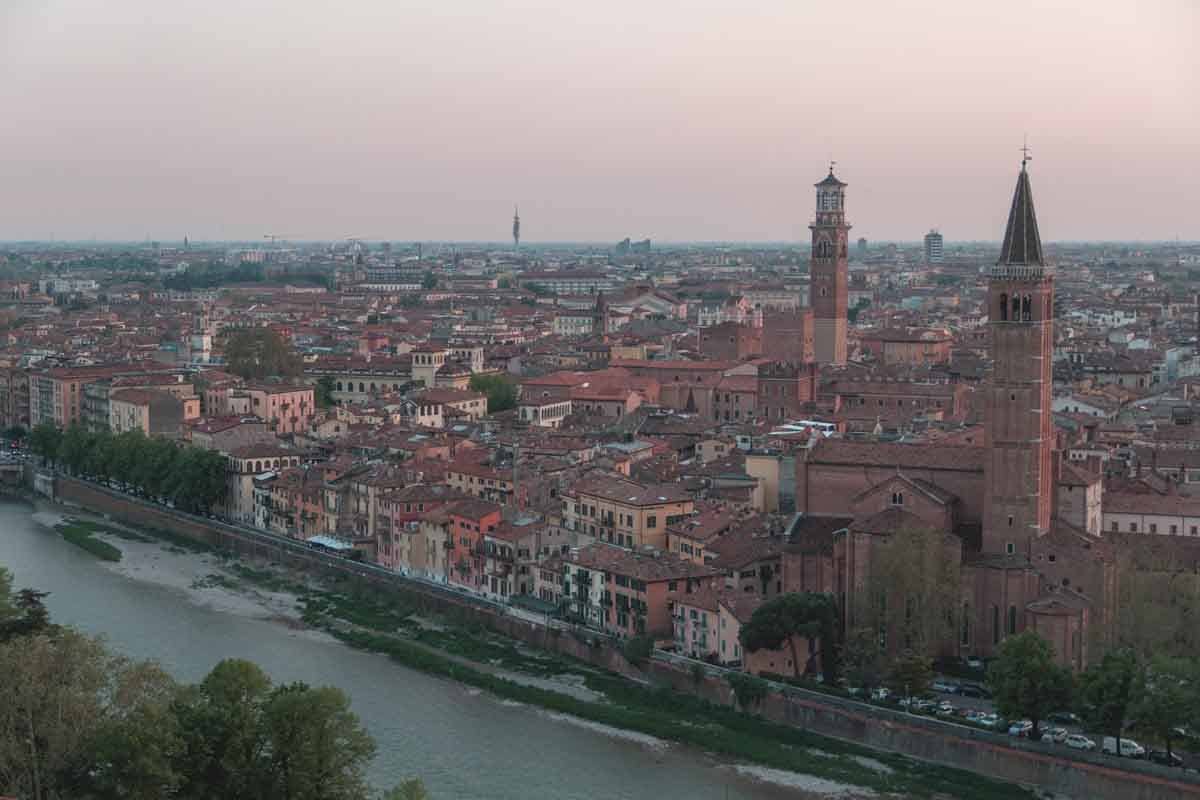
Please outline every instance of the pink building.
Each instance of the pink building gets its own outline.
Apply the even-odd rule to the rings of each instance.
[[[248,384],[243,391],[249,401],[249,413],[264,419],[277,434],[287,434],[306,431],[314,414],[314,396],[312,387],[303,387],[284,384]]]

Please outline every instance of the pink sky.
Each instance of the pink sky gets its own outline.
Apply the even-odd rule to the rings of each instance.
[[[520,204],[526,240],[807,240],[814,184],[831,156],[838,161],[854,237],[914,240],[935,225],[951,240],[1000,238],[1025,132],[1034,154],[1030,171],[1045,239],[1200,239],[1200,3],[1195,0],[768,2],[389,0],[0,0],[0,238],[259,238],[267,232],[302,238],[506,240],[514,201]]]

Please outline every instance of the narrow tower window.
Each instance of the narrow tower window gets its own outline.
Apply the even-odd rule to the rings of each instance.
[[[1012,317],[1014,321],[1020,320],[1020,301],[1019,296],[1012,296]]]
[[[1005,293],[1001,293],[999,303],[1000,317],[1001,321],[1007,321],[1008,317],[1008,295]]]
[[[1031,299],[1029,295],[1024,295],[1022,302],[1022,317],[1023,321],[1031,321]]]

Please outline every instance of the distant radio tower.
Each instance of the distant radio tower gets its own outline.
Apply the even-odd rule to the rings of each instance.
[[[517,208],[514,204],[514,211],[512,231],[512,235],[514,243],[514,249],[518,249],[520,241],[520,218]]]

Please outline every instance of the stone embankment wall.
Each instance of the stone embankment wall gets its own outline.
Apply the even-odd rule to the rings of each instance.
[[[867,705],[791,687],[785,692],[770,692],[751,712],[764,718],[932,762],[955,767],[1080,800],[1200,800],[1200,776],[1146,762],[1120,761],[1101,755],[1062,750],[1062,746],[1030,742],[894,710]],[[355,563],[281,546],[222,526],[114,494],[82,482],[60,477],[56,485],[57,498],[132,525],[171,531],[209,545],[302,568],[351,574],[392,591],[405,591],[430,610],[452,610],[516,640],[638,679],[650,681],[724,705],[735,702],[729,684],[716,675],[698,679],[688,670],[655,660],[640,669],[626,661],[619,646],[600,636],[548,627],[471,603],[463,598],[395,577],[357,569]]]

